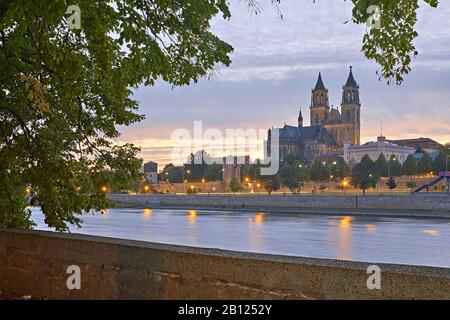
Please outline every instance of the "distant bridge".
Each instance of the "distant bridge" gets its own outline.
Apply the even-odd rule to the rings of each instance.
[[[413,193],[417,193],[425,189],[427,189],[435,185],[444,179],[446,179],[446,192],[450,192],[450,171],[442,171],[444,172],[439,172],[438,176],[433,180],[422,185],[413,192]]]

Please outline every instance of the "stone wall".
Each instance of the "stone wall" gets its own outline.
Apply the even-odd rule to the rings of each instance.
[[[146,195],[138,195],[112,194],[107,196],[124,206],[158,208],[156,207],[172,207],[226,209],[239,209],[291,211],[306,209],[345,210],[392,211],[409,211],[431,213],[429,212],[450,213],[450,195],[446,194],[395,196],[333,196],[275,195],[270,196],[266,195]]]
[[[0,289],[23,295],[30,295],[34,298],[49,299],[380,299],[450,299],[450,269],[382,264],[377,264],[381,269],[381,290],[367,290],[367,267],[372,263],[362,263],[245,253],[185,247],[71,234],[62,234],[47,232],[0,230]],[[68,276],[66,272],[69,265],[78,265],[81,270],[81,290],[68,290],[66,284]]]
[[[213,182],[198,182],[176,183],[169,183],[163,181],[153,186],[156,191],[163,193],[185,193],[192,185],[201,190],[201,193],[218,193],[231,192],[227,183],[221,181]],[[326,182],[305,182],[301,189],[301,194],[321,194],[320,188],[324,186],[326,187],[323,192],[327,194],[341,194],[362,195],[362,191],[354,187],[349,184],[344,187],[341,181]],[[400,177],[396,178],[397,188],[393,190],[389,190],[387,186],[387,178],[381,178],[376,187],[366,191],[370,194],[383,193],[389,194],[394,193],[410,193],[412,190],[406,186],[408,181],[416,181],[417,187],[435,179],[437,177],[431,176],[426,177],[415,177],[411,178],[405,177]],[[258,187],[258,181],[250,181],[252,187],[248,187],[247,183],[243,182],[243,193],[249,193],[252,189],[254,193],[267,194],[262,184]],[[436,186],[429,188],[429,192],[441,192],[445,191],[445,181],[441,181]],[[283,187],[275,193],[293,193],[288,188]]]

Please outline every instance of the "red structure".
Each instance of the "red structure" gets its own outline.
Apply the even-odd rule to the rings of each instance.
[[[389,141],[399,146],[405,146],[413,148],[420,148],[424,150],[440,150],[444,146],[439,143],[429,138],[419,138],[415,139],[393,140]]]

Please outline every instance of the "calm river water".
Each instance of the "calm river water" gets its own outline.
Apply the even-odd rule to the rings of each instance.
[[[81,229],[71,228],[71,232],[85,234],[189,246],[308,257],[327,258],[358,261],[394,263],[450,267],[450,220],[438,219],[416,219],[402,218],[347,216],[335,216],[299,214],[266,213],[260,212],[250,213],[219,211],[169,210],[160,209],[109,209],[106,214],[83,215],[84,223]],[[44,223],[41,211],[37,208],[33,208],[33,217],[38,225],[37,229],[49,230]]]

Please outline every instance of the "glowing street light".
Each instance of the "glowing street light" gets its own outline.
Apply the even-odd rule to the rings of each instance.
[[[106,193],[108,190],[109,189],[105,186],[102,186],[101,189],[102,192]]]

